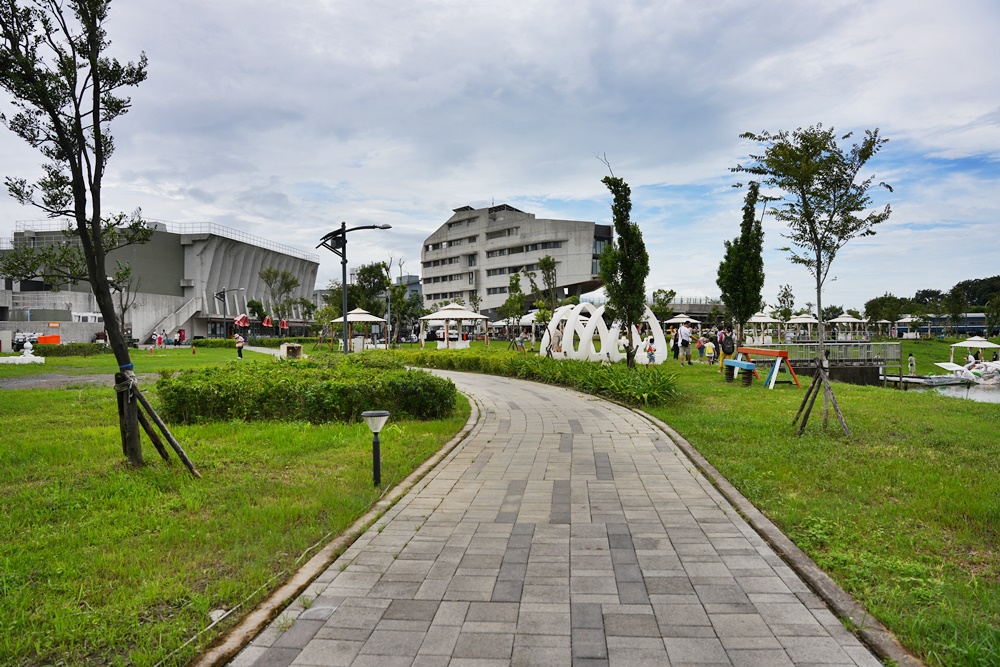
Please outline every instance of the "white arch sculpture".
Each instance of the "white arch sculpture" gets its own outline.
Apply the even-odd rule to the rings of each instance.
[[[588,302],[583,302],[577,305],[565,305],[556,310],[543,335],[540,346],[540,353],[544,354],[557,327],[564,322],[562,351],[558,352],[553,351],[553,357],[586,361],[607,361],[613,363],[625,359],[625,354],[618,348],[621,326],[617,320],[610,330],[604,322],[604,306],[596,306]],[[646,307],[642,321],[650,326],[653,335],[656,352],[654,356],[654,363],[659,364],[664,362],[668,357],[669,350],[661,327],[650,309]],[[641,349],[636,354],[636,363],[647,364],[649,359]],[[597,352],[593,343],[593,337],[595,332],[599,335],[601,343],[601,352]],[[633,326],[631,340],[641,341],[637,327]],[[573,346],[576,336],[580,339],[579,348]],[[585,322],[581,321],[585,314],[589,319]]]

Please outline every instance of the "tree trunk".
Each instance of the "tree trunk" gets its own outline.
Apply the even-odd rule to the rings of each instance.
[[[119,394],[125,398],[120,404],[122,408],[119,412],[124,454],[132,467],[142,467],[143,463],[137,402],[134,393],[138,388],[133,386]],[[118,371],[115,376],[117,388],[135,384],[134,370],[130,357],[128,344],[120,327],[112,326],[107,328],[108,343],[118,364]],[[92,289],[105,323],[114,323],[116,319],[115,305],[106,276],[94,275],[92,279]],[[99,269],[104,262],[97,262]]]

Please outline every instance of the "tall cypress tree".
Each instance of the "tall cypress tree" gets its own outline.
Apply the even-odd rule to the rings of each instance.
[[[721,291],[721,297],[736,324],[738,339],[742,339],[743,328],[749,319],[764,306],[761,295],[765,277],[763,263],[763,237],[762,224],[756,216],[756,206],[759,199],[759,183],[750,181],[744,204],[740,236],[732,241],[725,241],[725,256],[719,267],[717,284]]]
[[[645,296],[645,280],[649,273],[649,257],[638,225],[630,220],[631,207],[630,188],[625,181],[612,175],[601,180],[613,195],[612,211],[616,238],[605,249],[600,258],[600,276],[607,294],[606,312],[611,319],[619,321],[625,330],[627,339],[626,352],[627,365],[634,368],[638,345],[629,334],[634,326],[641,322],[646,307]]]

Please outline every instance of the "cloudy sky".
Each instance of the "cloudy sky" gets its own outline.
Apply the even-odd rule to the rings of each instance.
[[[318,288],[340,275],[339,259],[315,245],[344,219],[350,225],[391,223],[393,230],[354,232],[349,245],[350,265],[401,257],[407,272],[419,273],[420,243],[459,207],[505,203],[543,217],[610,222],[610,196],[600,181],[608,170],[594,155],[604,154],[633,190],[633,219],[640,224],[653,261],[646,290],[673,289],[682,297],[714,296],[724,240],[738,236],[743,194],[729,170],[756,148],[738,137],[743,131],[788,130],[821,123],[843,133],[877,127],[890,141],[865,172],[893,185],[894,192],[876,195],[894,211],[873,237],[853,241],[837,256],[822,301],[854,309],[887,291],[899,296],[1000,273],[1000,4],[987,0],[676,1],[522,0],[501,3],[472,0],[370,1],[176,0],[161,2],[114,1],[108,26],[114,54],[124,61],[147,53],[150,79],[132,92],[133,111],[111,127],[117,144],[106,181],[105,206],[171,222],[211,222],[322,254]],[[783,228],[765,218],[765,300],[774,303],[780,285],[792,285],[798,307],[815,300],[811,276],[781,253]],[[0,127],[0,174],[35,178],[39,172],[39,156]],[[16,221],[39,216],[0,195],[0,237],[10,237]]]

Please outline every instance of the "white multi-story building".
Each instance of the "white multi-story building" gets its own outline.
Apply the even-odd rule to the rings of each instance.
[[[536,272],[536,282],[542,283],[537,261],[549,254],[556,260],[556,285],[562,297],[587,293],[600,287],[598,258],[612,238],[612,226],[585,221],[541,219],[505,204],[479,209],[466,206],[455,209],[452,217],[425,240],[421,255],[424,304],[429,308],[440,302],[460,299],[468,306],[478,294],[481,313],[495,318],[496,309],[507,300],[510,274],[531,271]],[[522,280],[522,289],[526,294],[531,292],[530,282]]]

